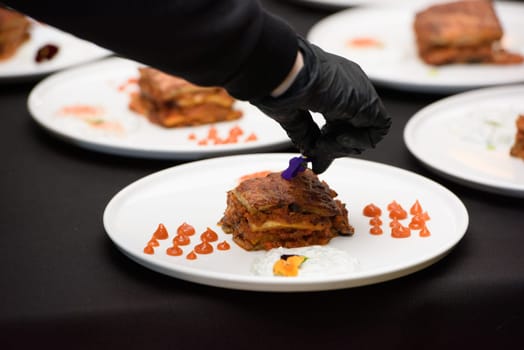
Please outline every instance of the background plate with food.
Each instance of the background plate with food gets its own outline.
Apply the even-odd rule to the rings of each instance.
[[[373,81],[381,85],[411,91],[437,93],[452,93],[470,89],[512,83],[524,82],[524,63],[513,64],[463,63],[457,64],[431,65],[426,63],[419,57],[414,29],[414,22],[416,14],[432,5],[444,1],[422,1],[405,4],[394,4],[394,6],[376,6],[347,9],[327,17],[313,26],[308,35],[308,39],[328,51],[348,58],[358,63]],[[524,18],[524,5],[516,2],[502,2],[496,1],[494,5],[498,19],[503,29],[503,34],[500,44],[507,50],[518,55],[524,55],[524,33],[522,29],[522,18]]]
[[[469,186],[492,192],[520,197],[524,197],[524,159],[511,155],[511,149],[516,144],[517,132],[517,118],[524,113],[524,84],[504,87],[493,87],[466,92],[440,100],[420,110],[409,120],[404,131],[404,140],[410,152],[424,164],[441,174]],[[521,142],[521,154],[524,155],[524,142]]]
[[[108,56],[112,53],[105,49],[50,26],[33,20],[30,20],[29,37],[16,51],[13,55],[6,59],[0,60],[0,82],[34,80],[53,72]],[[41,54],[46,46],[54,49],[46,55]]]
[[[204,95],[200,88],[182,86],[183,93],[177,93],[181,98],[182,104],[191,106],[179,112],[170,108],[163,108],[166,118],[159,119],[156,115],[147,116],[138,112],[141,106],[132,103],[139,90],[139,68],[144,66],[134,61],[115,57],[110,58],[56,73],[37,84],[30,94],[28,101],[29,110],[35,121],[51,133],[79,146],[100,152],[133,157],[164,159],[194,159],[236,153],[243,153],[263,150],[267,151],[291,146],[290,141],[283,129],[274,121],[247,102],[237,101],[232,105],[234,119],[192,126],[167,127],[159,121],[177,120],[184,117],[180,113],[189,113],[194,117],[213,109],[222,112],[224,108],[210,108],[190,107]],[[165,101],[167,106],[172,106],[171,94],[163,89],[157,89],[153,88],[147,90],[159,96],[156,100],[148,99],[145,103],[153,103]],[[165,81],[165,76],[160,76],[159,83],[162,87],[173,86],[180,87],[179,81]],[[222,103],[223,97],[211,91],[209,99]],[[153,79],[149,79],[145,82],[150,85],[157,81],[155,74]],[[208,118],[192,118],[199,122]]]

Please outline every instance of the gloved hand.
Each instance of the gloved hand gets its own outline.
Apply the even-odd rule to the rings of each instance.
[[[369,79],[357,64],[339,56],[328,53],[299,37],[299,47],[304,59],[304,65],[290,88],[282,95],[278,97],[267,96],[250,102],[279,123],[302,154],[312,160],[312,170],[318,174],[324,172],[335,158],[356,154],[373,147],[386,135],[391,125],[391,121]],[[320,130],[308,111],[320,112],[326,121]]]

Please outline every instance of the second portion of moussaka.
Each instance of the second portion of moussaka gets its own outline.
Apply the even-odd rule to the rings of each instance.
[[[437,65],[456,63],[480,63],[507,64],[522,63],[524,59],[521,55],[507,51],[502,46],[503,29],[492,2],[488,0],[463,0],[432,5],[417,13],[414,22],[414,30],[418,52],[421,59],[428,64]]]
[[[143,67],[138,69],[140,74],[138,81],[139,91],[131,95],[130,107],[133,111],[147,116],[151,122],[166,127],[176,127],[200,125],[239,119],[242,115],[241,111],[234,109],[235,99],[228,94],[226,90],[220,87],[204,87],[195,85],[181,78],[167,74],[156,69],[148,67]]]
[[[0,61],[5,60],[13,56],[17,52],[18,48],[30,38],[30,33],[29,31],[31,24],[27,17],[21,14],[11,10],[2,8],[0,4]]]

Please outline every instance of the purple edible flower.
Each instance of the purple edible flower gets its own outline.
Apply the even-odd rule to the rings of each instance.
[[[307,164],[308,160],[305,158],[300,156],[298,157],[294,157],[290,159],[288,168],[281,173],[282,178],[287,179],[285,180],[290,180],[295,177],[298,173],[303,171],[307,168]]]

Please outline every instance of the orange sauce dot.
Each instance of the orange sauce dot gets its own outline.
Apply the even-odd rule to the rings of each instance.
[[[376,217],[374,217],[369,220],[369,224],[373,226],[378,226],[382,225],[383,222],[382,221],[377,215]]]
[[[243,129],[239,126],[238,125],[233,127],[229,130],[229,136],[239,136],[243,134],[244,133]]]
[[[406,238],[410,236],[411,234],[410,229],[407,227],[400,225],[398,227],[392,228],[391,235],[392,237],[397,238]]]
[[[407,218],[407,212],[403,209],[400,206],[399,208],[395,208],[390,211],[389,217],[393,219],[402,220]]]
[[[154,254],[154,248],[150,245],[146,245],[148,246],[144,247],[143,251],[145,254],[149,254],[150,255]]]
[[[427,237],[431,235],[429,230],[428,230],[426,226],[425,225],[419,233],[419,236],[422,237]]]
[[[205,232],[201,234],[200,238],[201,238],[202,241],[211,242],[217,241],[218,240],[218,236],[217,233],[209,228],[207,228]]]
[[[154,238],[161,240],[166,239],[168,238],[168,234],[167,230],[163,224],[159,224],[156,230],[153,235]]]
[[[393,220],[391,221],[389,226],[392,228],[395,228],[400,226],[401,225],[397,218],[393,218]]]
[[[173,239],[173,244],[184,246],[190,244],[190,238],[188,237],[189,236],[177,234]]]
[[[417,199],[410,209],[410,214],[415,215],[421,214],[422,212],[422,208],[418,200]]]
[[[251,133],[245,140],[245,142],[248,142],[257,141],[258,139],[257,135],[255,133]]]
[[[148,247],[149,246],[155,247],[160,245],[158,241],[153,237],[148,243]]]
[[[425,225],[425,221],[422,215],[419,214],[414,216],[409,224],[409,228],[411,229],[418,230],[424,227]]]
[[[365,206],[363,210],[363,215],[369,217],[373,217],[380,216],[381,214],[381,209],[375,205],[373,204],[369,204]]]
[[[166,254],[172,256],[180,256],[183,254],[183,250],[179,247],[177,245],[173,245],[173,246],[166,249]]]
[[[189,260],[193,260],[197,259],[197,256],[194,251],[192,251],[185,257]]]
[[[381,42],[376,39],[369,37],[356,37],[358,38],[354,38],[347,41],[347,45],[349,46],[361,48],[377,47],[378,48],[384,46]]]
[[[209,254],[213,252],[213,248],[211,244],[205,241],[204,241],[199,244],[195,246],[194,251],[199,254]]]
[[[222,242],[217,245],[217,249],[220,250],[228,250],[230,249],[230,245],[225,241]]]
[[[195,228],[192,226],[184,222],[183,224],[178,227],[177,232],[180,235],[190,236],[195,234]]]
[[[188,136],[188,140],[196,140],[197,138],[196,134],[194,133],[190,133]]]
[[[395,209],[401,208],[401,207],[395,200],[393,201],[392,202],[388,204],[387,209],[389,211],[391,211]]]
[[[383,231],[381,227],[379,226],[372,226],[369,231],[371,234],[375,235],[379,235],[383,233]]]

